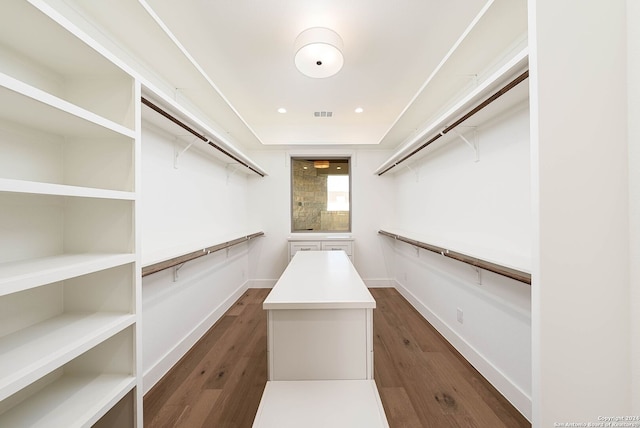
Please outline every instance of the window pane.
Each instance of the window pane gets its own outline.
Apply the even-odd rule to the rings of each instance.
[[[349,211],[349,177],[344,175],[329,175],[327,178],[327,186],[328,192],[327,199],[327,211]]]
[[[350,177],[349,158],[324,159],[292,158],[291,166],[292,188],[292,232],[306,231],[323,232],[350,232]]]

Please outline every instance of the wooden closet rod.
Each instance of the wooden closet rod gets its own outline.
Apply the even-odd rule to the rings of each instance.
[[[143,277],[184,263],[209,254],[214,252],[219,251],[250,240],[257,237],[264,236],[264,232],[260,231],[252,234],[205,248],[201,250],[189,253],[149,265],[142,268],[142,275]]]
[[[458,126],[463,122],[468,119],[516,86],[529,76],[529,71],[527,70],[514,79],[499,90],[486,99],[480,104],[467,113],[450,125],[445,127],[442,131],[434,136],[390,166],[378,174],[380,176],[387,172],[396,166],[414,155]]]
[[[192,128],[145,98],[141,97],[142,103],[146,105],[161,115],[190,133],[239,163],[264,178],[265,175],[238,158],[234,155],[206,137],[206,136],[196,131]]]
[[[419,248],[425,249],[479,268],[493,272],[530,285],[531,283],[531,274],[484,260],[453,251],[440,247],[418,241],[382,230],[378,230],[379,234],[404,242]]]

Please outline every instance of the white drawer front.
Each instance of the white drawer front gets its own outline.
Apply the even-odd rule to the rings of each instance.
[[[352,242],[334,241],[322,241],[322,250],[334,251],[338,251],[340,250],[345,251],[347,255],[352,255]]]
[[[293,256],[296,252],[301,251],[317,251],[321,250],[321,246],[320,242],[316,241],[301,241],[297,242],[290,242],[290,256]]]

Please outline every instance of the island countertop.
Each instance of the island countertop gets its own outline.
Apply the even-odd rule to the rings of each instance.
[[[306,251],[296,253],[278,281],[263,303],[263,309],[267,310],[278,309],[318,309],[375,308],[376,302],[364,283],[346,254],[342,251]]]

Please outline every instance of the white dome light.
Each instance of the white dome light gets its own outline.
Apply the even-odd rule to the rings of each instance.
[[[299,34],[295,42],[295,64],[299,71],[307,76],[314,78],[325,78],[336,74],[342,67],[344,63],[344,59],[342,54],[343,44],[341,37],[335,32],[327,28],[319,27],[314,27],[306,30]]]

